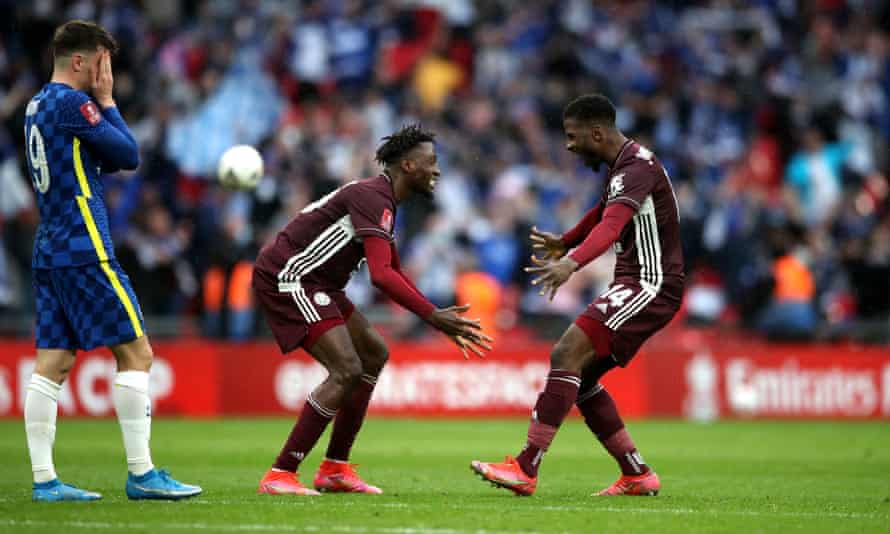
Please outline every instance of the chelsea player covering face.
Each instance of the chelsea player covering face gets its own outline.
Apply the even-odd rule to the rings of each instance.
[[[97,500],[101,495],[62,483],[56,475],[52,455],[57,413],[57,399],[61,386],[73,364],[77,349],[88,350],[101,346],[109,346],[117,361],[118,370],[110,394],[122,431],[128,467],[126,494],[131,499],[179,499],[200,494],[201,487],[183,484],[153,466],[149,449],[151,403],[148,394],[152,350],[145,333],[141,312],[128,278],[114,258],[100,174],[138,167],[138,148],[112,97],[113,81],[111,58],[118,46],[107,30],[92,22],[74,20],[57,27],[52,44],[54,63],[52,78],[27,104],[25,125],[26,153],[41,219],[35,240],[32,264],[36,303],[36,367],[28,385],[24,410],[27,439],[34,479],[33,499],[37,501]]]

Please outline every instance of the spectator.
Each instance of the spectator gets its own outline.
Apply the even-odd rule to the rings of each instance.
[[[808,265],[809,257],[807,249],[799,242],[802,232],[800,228],[792,226],[775,231],[773,238],[776,258],[772,266],[774,285],[772,297],[765,310],[762,311],[758,320],[758,328],[771,339],[782,340],[791,340],[810,339],[814,334],[817,323],[817,315],[814,307],[815,287],[814,277]]]
[[[142,147],[142,168],[124,181],[108,179],[106,196],[114,232],[123,236],[134,267],[131,273],[147,313],[176,317],[195,309],[224,310],[234,274],[291,214],[341,184],[379,171],[370,158],[380,138],[401,123],[418,120],[436,132],[443,172],[435,200],[404,206],[398,218],[426,232],[398,234],[407,262],[420,287],[442,304],[454,301],[462,246],[474,246],[481,271],[498,280],[507,313],[571,315],[604,277],[593,267],[548,304],[527,289],[521,268],[528,258],[527,228],[533,224],[556,233],[572,225],[596,199],[604,177],[584,169],[565,151],[560,112],[567,101],[581,93],[599,91],[614,98],[621,128],[656,151],[671,176],[680,202],[683,239],[690,279],[704,283],[710,308],[691,310],[709,320],[757,328],[776,299],[801,313],[793,316],[837,321],[844,332],[856,333],[847,323],[886,321],[890,308],[881,280],[887,280],[887,177],[890,172],[890,50],[885,1],[779,2],[588,2],[583,0],[370,2],[366,0],[262,0],[254,2],[45,1],[13,4],[0,34],[0,146],[4,171],[26,175],[22,121],[25,102],[46,79],[45,47],[56,24],[71,16],[91,17],[107,25],[124,45],[115,61],[116,97]],[[219,153],[236,142],[260,147],[268,171],[254,194],[233,195],[218,188],[213,175]],[[32,224],[26,210],[16,218],[4,213],[5,274],[27,275]],[[803,226],[803,234],[774,261],[769,232],[790,220]],[[251,329],[250,304],[236,297],[244,314],[239,326],[217,321],[217,332],[244,336]],[[29,307],[28,284],[14,284],[0,274],[0,287],[21,288],[11,301],[18,311]],[[22,188],[0,180],[0,207],[19,198]],[[219,305],[205,293],[218,272],[223,273]],[[358,276],[350,292],[370,300],[371,287]]]

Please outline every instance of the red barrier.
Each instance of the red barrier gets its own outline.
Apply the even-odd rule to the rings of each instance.
[[[687,330],[677,330],[655,338],[628,368],[612,372],[603,381],[626,416],[682,416],[700,419],[723,417],[855,418],[890,418],[890,350],[883,347],[862,348],[850,346],[775,345]],[[548,371],[549,343],[517,343],[510,347],[503,342],[484,360],[464,361],[458,351],[446,343],[393,343],[390,362],[378,383],[371,409],[376,414],[420,416],[527,416]],[[323,379],[324,371],[303,353],[283,358],[272,343],[228,344],[199,340],[153,343],[156,355],[151,388],[156,414],[198,416],[233,415],[270,415],[299,411],[307,393]],[[81,353],[59,400],[63,415],[108,416],[112,411],[108,388],[115,371],[113,358],[104,350]],[[30,342],[0,340],[0,416],[20,416],[35,352]]]
[[[890,418],[890,348],[847,345],[774,345],[755,340],[732,337],[728,339],[692,331],[676,336],[678,343],[668,348],[662,342],[646,356],[647,362],[649,391],[659,391],[660,402],[652,407],[651,414],[706,419],[722,416],[786,418]]]
[[[198,340],[171,343],[153,343],[156,357],[151,374],[150,394],[154,402],[154,412],[162,414],[177,414],[197,416],[213,416],[221,413],[219,381],[220,361],[216,345]],[[62,414],[85,416],[107,416],[113,413],[110,396],[110,387],[116,372],[115,362],[109,351],[101,349],[96,351],[80,352],[68,379],[64,384],[59,397],[59,407]],[[33,369],[36,352],[31,342],[0,340],[0,415],[21,415],[28,381]]]

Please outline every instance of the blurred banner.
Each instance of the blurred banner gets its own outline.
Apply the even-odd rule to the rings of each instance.
[[[684,417],[703,421],[727,417],[810,418],[890,418],[890,348],[847,345],[777,345],[715,333],[678,329],[655,338],[627,369],[613,371],[603,382],[627,417]],[[374,414],[400,416],[528,416],[548,370],[549,343],[502,344],[485,359],[463,360],[458,350],[444,342],[392,343],[390,362],[380,379],[371,405]],[[226,344],[197,340],[153,343],[156,354],[151,387],[156,414],[181,416],[276,415],[298,412],[308,392],[324,378],[324,370],[302,352],[283,358],[272,343]],[[59,400],[62,415],[107,416],[113,414],[109,391],[116,367],[110,353],[101,350],[81,353]],[[29,341],[0,340],[0,416],[21,416],[27,382],[33,367],[35,350]]]

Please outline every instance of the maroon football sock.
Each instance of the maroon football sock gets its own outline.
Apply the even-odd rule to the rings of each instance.
[[[316,402],[310,394],[299,417],[278,457],[272,467],[284,471],[296,472],[301,462],[314,446],[336,412],[325,408]]]
[[[516,459],[522,469],[528,476],[536,477],[543,454],[549,447],[560,425],[568,413],[575,401],[580,383],[580,377],[577,373],[561,370],[551,370],[544,390],[539,396],[534,409],[528,431],[527,443]]]
[[[348,458],[352,447],[365,418],[369,403],[378,377],[365,374],[362,378],[352,395],[341,407],[335,419],[331,437],[326,454],[326,458],[346,462]]]
[[[633,476],[645,474],[649,472],[649,468],[636,448],[633,441],[625,428],[623,428],[614,434],[601,442],[606,449],[618,463],[621,469],[623,475],[628,475]]]
[[[635,446],[618,412],[614,401],[606,390],[600,384],[596,384],[588,390],[579,394],[577,405],[588,427],[609,453],[618,462],[623,475],[639,475],[649,472],[649,468],[645,463]]]

